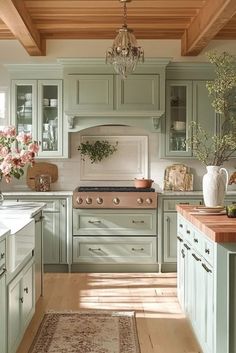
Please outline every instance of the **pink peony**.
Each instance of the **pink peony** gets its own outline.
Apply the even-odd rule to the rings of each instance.
[[[0,158],[3,157],[3,158],[6,157],[9,151],[8,147],[0,145]]]
[[[28,150],[36,154],[36,152],[37,154],[39,150],[39,146],[38,143],[34,143],[36,142],[29,144],[28,146]]]
[[[13,126],[7,126],[9,127],[4,127],[3,132],[3,136],[7,137],[8,138],[16,137],[16,128]]]
[[[10,164],[6,161],[4,160],[0,165],[0,169],[4,176],[5,175],[6,175],[10,173],[12,168],[11,164]]]
[[[16,136],[16,140],[21,143],[27,145],[32,142],[32,137],[31,133],[27,133],[21,132]]]

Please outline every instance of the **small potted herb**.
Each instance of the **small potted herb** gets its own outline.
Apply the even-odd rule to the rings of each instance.
[[[84,144],[83,142],[79,145],[78,150],[79,150],[83,160],[85,160],[86,156],[90,158],[92,164],[93,163],[99,162],[113,154],[117,149],[118,142],[117,141],[115,145],[110,144],[109,141],[105,140],[102,141],[98,140],[93,143],[86,141]]]
[[[229,218],[235,218],[236,216],[236,204],[233,203],[233,204],[226,206],[226,213]]]

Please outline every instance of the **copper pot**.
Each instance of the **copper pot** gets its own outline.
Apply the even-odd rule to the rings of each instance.
[[[134,182],[134,186],[137,188],[151,188],[152,184],[154,181],[151,179],[147,179],[141,178],[143,179],[137,179],[135,178]]]

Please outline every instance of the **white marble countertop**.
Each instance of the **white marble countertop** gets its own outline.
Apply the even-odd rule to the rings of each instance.
[[[28,201],[17,202],[9,200],[4,200],[3,204],[1,205],[0,206],[0,223],[2,217],[11,216],[17,217],[30,218],[34,217],[34,216],[46,206],[43,202],[26,202]]]

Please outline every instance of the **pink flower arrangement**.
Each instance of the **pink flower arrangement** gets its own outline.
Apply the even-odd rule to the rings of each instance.
[[[0,181],[4,177],[8,184],[13,176],[18,179],[25,173],[23,169],[26,164],[30,164],[33,165],[35,160],[35,156],[39,150],[39,144],[32,140],[31,134],[22,132],[17,135],[15,126],[4,127],[4,128],[0,133]]]

